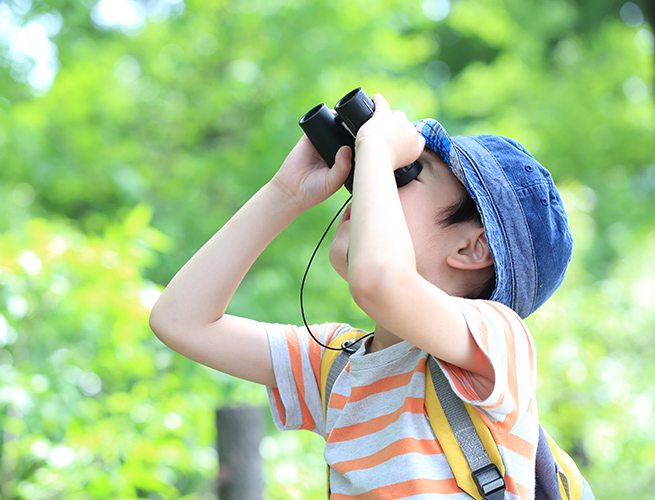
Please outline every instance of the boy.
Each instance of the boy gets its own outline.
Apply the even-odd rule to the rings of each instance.
[[[300,213],[328,198],[343,184],[350,169],[352,152],[346,146],[339,151],[333,168],[328,168],[305,136],[300,140],[271,181],[255,194],[175,276],[151,312],[151,328],[163,342],[183,355],[221,371],[268,386],[272,412],[280,429],[309,429],[326,437],[325,459],[330,467],[331,498],[431,498],[435,495],[471,498],[460,490],[425,415],[424,398],[427,356],[434,356],[458,396],[475,407],[498,443],[506,469],[506,498],[534,498],[534,466],[539,424],[534,393],[536,378],[535,352],[530,334],[521,319],[541,305],[561,283],[571,254],[571,237],[564,209],[548,172],[516,142],[498,136],[448,137],[436,120],[426,120],[412,125],[402,112],[391,111],[384,97],[375,95],[376,113],[358,131],[352,202],[336,229],[329,256],[334,269],[347,281],[354,301],[376,324],[373,337],[362,342],[334,383],[326,419],[321,408],[320,361],[324,349],[310,339],[305,328],[268,324],[224,314],[230,300],[243,277],[263,249]],[[418,159],[424,167],[419,177],[398,189],[392,172]],[[351,328],[339,323],[311,327],[322,343]]]

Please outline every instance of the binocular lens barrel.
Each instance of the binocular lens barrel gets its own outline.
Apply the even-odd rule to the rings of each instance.
[[[347,145],[354,149],[354,139],[343,127],[340,120],[329,110],[327,106],[323,103],[313,108],[302,117],[299,123],[301,127],[324,160],[330,166],[334,165],[336,153],[343,145]]]
[[[360,127],[372,117],[375,107],[371,98],[366,94],[362,88],[356,88],[343,97],[335,106],[336,115],[332,113],[324,103],[316,106],[309,111],[300,119],[299,124],[318,152],[330,168],[334,165],[336,154],[341,147],[346,145],[352,148],[354,154],[355,137]],[[422,167],[417,161],[410,165],[396,170],[395,174],[398,187],[405,185],[415,178],[420,172]],[[352,194],[353,171],[352,169],[344,185]]]
[[[373,102],[367,94],[360,87],[350,92],[345,96],[335,105],[335,109],[338,114],[344,121],[353,135],[356,135],[360,127],[373,116],[375,107]]]

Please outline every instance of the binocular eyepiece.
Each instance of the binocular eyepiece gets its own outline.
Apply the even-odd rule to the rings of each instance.
[[[329,167],[334,165],[337,151],[345,144],[353,150],[353,168],[344,184],[347,190],[352,193],[352,188],[354,168],[354,153],[355,137],[360,127],[372,117],[375,107],[371,98],[360,88],[356,88],[343,97],[335,106],[336,115],[332,113],[324,103],[316,106],[309,111],[300,119],[299,124],[314,146]],[[417,161],[410,165],[395,170],[396,182],[398,187],[403,186],[418,176],[422,168]]]

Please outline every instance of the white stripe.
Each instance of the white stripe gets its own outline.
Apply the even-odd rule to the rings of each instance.
[[[370,456],[404,438],[413,438],[419,440],[429,440],[436,439],[433,431],[424,415],[405,413],[397,423],[395,429],[386,428],[378,432],[346,441],[333,442],[328,439],[325,452],[326,460],[331,464],[346,460],[351,460]],[[401,429],[404,433],[400,434]]]
[[[269,388],[269,398],[272,402],[273,414],[274,420],[277,427],[282,430],[298,430],[302,425],[302,417],[301,412],[294,411],[299,405],[299,399],[291,369],[291,364],[283,328],[279,325],[265,325],[267,331],[279,396],[285,413],[286,424],[282,425],[282,421],[277,412],[277,406],[271,389]],[[287,407],[293,411],[286,411]]]
[[[439,480],[452,479],[453,477],[444,455],[426,456],[419,454],[411,453],[394,457],[378,466],[369,469],[350,471],[344,477],[335,471],[331,471],[330,480],[332,491],[336,493],[347,493],[351,495],[360,494],[374,489],[392,485],[416,479],[424,479]],[[352,489],[351,484],[367,485],[365,490],[363,486],[357,490]],[[370,478],[375,478],[374,483]],[[469,498],[467,494],[464,498]]]

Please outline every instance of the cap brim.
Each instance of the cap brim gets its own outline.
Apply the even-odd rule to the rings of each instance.
[[[478,207],[482,220],[495,269],[496,285],[490,299],[504,303],[508,305],[512,303],[512,290],[501,290],[507,282],[502,263],[506,261],[507,257],[502,245],[494,245],[497,240],[495,236],[501,222],[495,219],[491,220],[485,210],[481,210],[478,194],[468,181],[464,166],[455,142],[437,120],[431,119],[425,119],[414,123],[417,129],[425,139],[427,147],[438,154],[454,174],[466,188]]]

